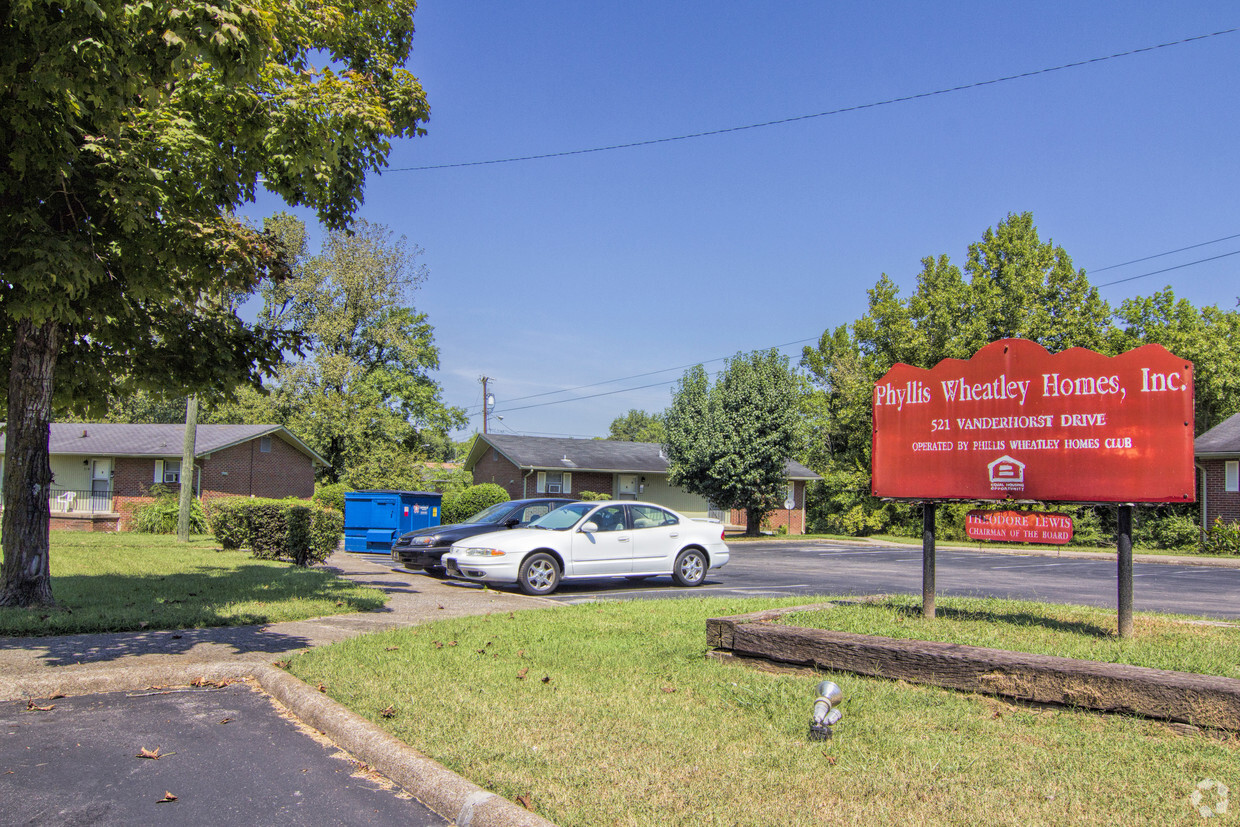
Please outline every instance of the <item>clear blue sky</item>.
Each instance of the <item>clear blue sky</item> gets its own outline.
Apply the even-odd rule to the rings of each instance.
[[[1043,237],[1063,246],[1096,285],[1239,250],[1239,238],[1092,275],[1092,270],[1240,233],[1239,32],[959,92],[726,134],[540,160],[413,171],[401,168],[485,161],[665,138],[858,106],[1030,72],[1240,26],[1240,8],[1229,2],[897,3],[582,2],[578,0],[513,3],[422,0],[410,70],[422,80],[432,108],[428,135],[395,146],[388,171],[369,180],[362,217],[387,225],[421,248],[431,276],[414,298],[435,327],[445,401],[475,413],[470,429],[481,429],[481,374],[492,378],[498,432],[575,436],[604,436],[612,419],[631,408],[661,411],[683,367],[750,350],[810,339],[865,312],[867,290],[885,272],[908,293],[925,256],[945,254],[963,265],[968,245],[1011,212],[1031,211]],[[1197,305],[1236,306],[1238,255],[1108,287],[1101,294],[1112,303],[1170,286]],[[670,368],[674,370],[607,384],[593,384]],[[254,214],[278,207],[264,200]],[[784,350],[799,359],[800,343]]]

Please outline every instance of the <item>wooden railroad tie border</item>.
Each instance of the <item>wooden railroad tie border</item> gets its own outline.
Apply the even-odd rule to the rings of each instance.
[[[1117,712],[1228,730],[1240,730],[1240,679],[945,643],[891,638],[779,625],[772,622],[785,613],[831,608],[833,604],[821,603],[706,620],[708,644],[718,651],[794,665],[913,682],[1040,703],[1051,703],[1109,712]]]

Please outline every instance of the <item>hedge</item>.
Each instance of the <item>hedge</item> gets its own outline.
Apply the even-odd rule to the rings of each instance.
[[[441,524],[447,525],[463,522],[473,515],[492,505],[508,501],[510,497],[502,487],[493,483],[485,483],[468,487],[452,498],[445,497],[441,507]]]
[[[207,504],[208,519],[215,537],[225,549],[249,548],[255,557],[262,559],[286,559],[303,566],[323,562],[338,545],[343,534],[343,514],[333,509],[326,509],[304,500],[290,499],[280,500],[244,497],[212,499]]]
[[[159,492],[152,503],[141,505],[132,510],[130,529],[136,533],[177,534],[179,515],[179,497],[175,493]],[[190,519],[190,534],[207,534],[210,530],[203,507],[198,499],[191,500]]]

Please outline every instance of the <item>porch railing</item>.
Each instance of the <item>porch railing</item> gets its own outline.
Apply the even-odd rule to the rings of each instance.
[[[112,509],[112,491],[97,491],[78,489],[67,489],[54,486],[48,492],[49,509],[52,514],[79,513],[110,513]],[[0,507],[4,506],[3,495],[0,491]]]

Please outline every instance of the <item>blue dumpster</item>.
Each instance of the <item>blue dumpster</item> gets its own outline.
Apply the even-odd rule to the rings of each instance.
[[[431,492],[372,490],[345,493],[344,530],[345,551],[355,552],[389,554],[395,538],[406,532],[439,525],[442,494]]]

